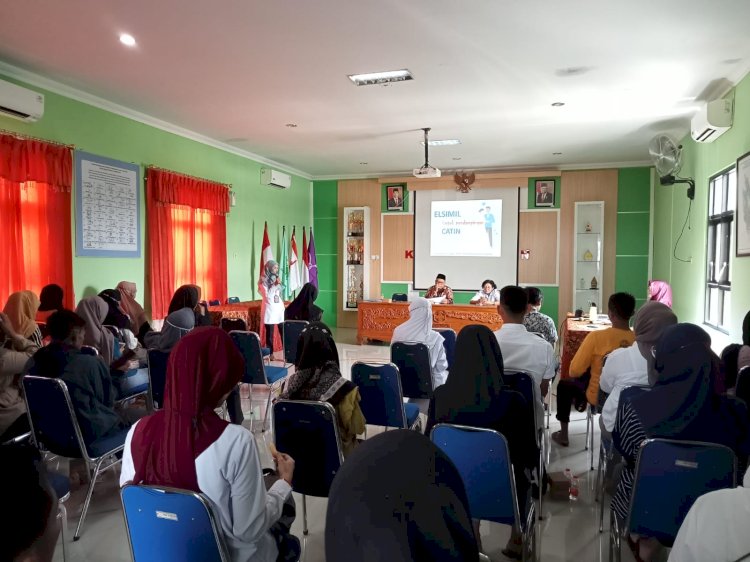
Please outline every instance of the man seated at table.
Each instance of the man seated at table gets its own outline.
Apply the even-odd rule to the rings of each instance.
[[[440,273],[436,277],[435,284],[428,289],[424,298],[429,299],[435,299],[442,296],[442,300],[438,304],[453,304],[453,292],[451,288],[447,286],[445,274]]]
[[[528,301],[527,294],[523,288],[516,286],[506,286],[501,289],[498,312],[504,322],[501,328],[495,332],[502,354],[504,370],[529,373],[535,380],[534,390],[536,401],[535,405],[538,427],[542,427],[544,410],[541,398],[547,394],[549,382],[555,376],[555,364],[552,346],[546,341],[535,334],[528,332],[523,324],[527,309]]]
[[[631,346],[635,340],[635,336],[628,326],[635,309],[635,299],[630,293],[620,292],[610,296],[608,303],[608,315],[612,324],[611,328],[597,330],[587,335],[571,362],[569,369],[569,378],[560,381],[557,388],[557,416],[562,428],[550,436],[559,445],[566,447],[569,445],[568,428],[571,406],[575,404],[577,410],[581,412],[585,411],[587,404],[596,405],[598,401],[599,383],[604,357],[615,349]]]

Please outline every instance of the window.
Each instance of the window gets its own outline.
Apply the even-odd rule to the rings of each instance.
[[[711,178],[709,188],[707,232],[706,283],[704,323],[728,333],[728,328],[724,325],[729,319],[724,312],[729,310],[731,294],[730,269],[733,219],[736,206],[736,172],[733,168]]]

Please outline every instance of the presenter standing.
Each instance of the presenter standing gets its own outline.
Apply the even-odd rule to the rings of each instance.
[[[436,277],[435,284],[428,289],[425,295],[425,299],[432,299],[442,297],[440,304],[453,304],[454,301],[453,296],[453,292],[451,288],[447,286],[445,274],[440,273]]]
[[[281,336],[281,330],[280,326],[284,319],[284,314],[285,308],[281,293],[282,285],[279,276],[279,266],[276,261],[270,260],[266,262],[264,274],[261,279],[260,285],[263,295],[265,307],[263,320],[265,325],[266,345],[269,349],[273,350],[273,344],[274,328],[278,329]]]

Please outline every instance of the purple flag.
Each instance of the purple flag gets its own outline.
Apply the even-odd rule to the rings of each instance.
[[[318,288],[318,273],[316,255],[315,247],[312,228],[310,228],[310,233],[308,250],[309,258],[309,264],[308,268],[309,272],[309,282],[317,288]]]

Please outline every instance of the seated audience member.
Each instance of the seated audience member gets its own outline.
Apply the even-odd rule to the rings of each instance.
[[[743,485],[736,488],[713,491],[699,497],[690,509],[680,528],[669,556],[669,562],[736,562],[750,560],[750,536],[747,524],[750,514],[750,470],[744,476]]]
[[[348,456],[357,443],[356,436],[365,432],[365,420],[359,405],[360,397],[358,388],[350,381],[342,377],[339,367],[339,358],[335,343],[328,327],[321,322],[314,322],[305,328],[299,337],[295,362],[296,372],[290,376],[280,397],[290,400],[328,401],[335,409],[344,455]]]
[[[36,317],[40,302],[36,294],[31,291],[21,291],[10,294],[3,311],[8,317],[15,332],[19,334],[23,337],[32,341],[38,346],[42,346],[42,334],[36,322]]]
[[[37,344],[15,332],[11,322],[6,314],[0,312],[0,336],[4,342],[0,349],[0,442],[4,442],[30,431],[24,401],[21,391],[20,377],[29,359],[39,348]]]
[[[64,308],[63,302],[64,292],[60,286],[55,284],[50,284],[43,287],[40,294],[40,305],[36,317],[36,322],[46,322],[46,319],[53,313]]]
[[[0,542],[0,560],[11,562],[52,562],[60,530],[60,525],[57,518],[58,508],[58,499],[48,480],[46,468],[35,448],[26,444],[7,444],[0,446],[0,482],[2,482],[2,494],[6,514],[3,518],[3,538]]]
[[[168,315],[164,322],[161,331],[150,331],[144,335],[144,346],[149,349],[155,349],[164,352],[170,352],[180,339],[189,333],[194,327],[195,320],[194,311],[188,308],[183,308]]]
[[[630,347],[636,339],[629,327],[629,320],[633,315],[635,307],[635,298],[627,293],[622,292],[611,295],[608,302],[608,315],[613,327],[591,332],[586,337],[570,363],[569,378],[559,381],[557,389],[557,418],[560,422],[561,429],[551,435],[552,440],[564,447],[569,446],[568,428],[570,412],[573,403],[580,412],[584,412],[587,404],[598,405],[599,381],[604,357],[617,348]]]
[[[115,360],[115,352],[114,350],[116,342],[113,333],[103,326],[104,321],[109,311],[109,306],[100,296],[94,297],[86,297],[79,302],[76,308],[76,314],[84,320],[85,324],[85,329],[83,345],[87,345],[95,348],[106,365],[108,366]]]
[[[557,330],[554,322],[551,317],[540,312],[543,300],[543,294],[541,290],[535,287],[527,287],[524,289],[528,298],[528,306],[526,316],[524,317],[523,324],[528,332],[538,334],[554,347],[558,338]]]
[[[470,300],[470,304],[487,305],[496,305],[499,301],[499,292],[496,285],[492,279],[485,279],[482,284],[482,289],[476,293],[474,297]]]
[[[525,470],[533,471],[538,464],[538,452],[533,424],[522,424],[527,406],[523,397],[520,393],[509,390],[503,386],[503,359],[499,345],[493,333],[488,327],[480,325],[467,325],[460,331],[457,338],[454,363],[446,383],[436,390],[431,400],[425,434],[429,435],[433,426],[439,423],[449,423],[496,430],[507,438],[513,466],[521,513],[525,514],[529,488],[529,483]],[[520,552],[520,538],[513,537],[505,551]]]
[[[52,341],[49,345],[38,350],[33,356],[27,367],[28,374],[41,377],[60,378],[67,386],[76,416],[86,443],[92,443],[100,438],[128,428],[128,423],[114,410],[115,392],[108,367],[96,356],[80,353],[85,337],[85,321],[74,312],[62,309],[50,316],[47,323]]]
[[[725,382],[726,388],[732,389],[736,386],[738,373],[738,364],[739,354],[743,347],[741,344],[728,344],[722,351],[720,357],[722,378]]]
[[[121,301],[121,296],[120,292],[114,289],[107,289],[100,292],[98,296],[104,300],[108,306],[108,312],[102,324],[109,326],[114,326],[119,329],[130,329],[130,320],[126,313],[122,310],[120,305]]]
[[[172,487],[203,493],[211,502],[233,562],[255,560],[271,562],[277,560],[280,545],[285,549],[299,547],[299,542],[288,534],[291,522],[281,520],[285,503],[291,500],[291,484],[294,468],[293,458],[278,452],[275,459],[280,477],[266,492],[256,441],[252,434],[242,427],[228,423],[217,416],[214,410],[240,382],[244,369],[244,359],[229,336],[219,328],[205,327],[196,329],[180,340],[171,353],[168,365],[164,409],[137,422],[129,432],[125,444],[120,481],[121,486],[130,483]]]
[[[738,351],[737,362],[737,367],[738,371],[744,367],[750,366],[750,312],[748,312],[743,320],[742,331],[742,348]]]
[[[314,304],[318,294],[318,290],[312,283],[305,283],[297,297],[285,308],[284,317],[285,320],[300,320],[312,322],[318,322],[322,320],[323,310]]]
[[[538,427],[542,427],[543,422],[544,410],[542,399],[547,393],[550,380],[554,378],[555,372],[555,362],[552,346],[542,338],[527,331],[523,323],[527,308],[527,294],[520,286],[507,286],[500,290],[500,303],[498,307],[498,312],[504,322],[501,328],[494,332],[502,353],[505,370],[529,373],[535,380],[534,391],[536,398],[535,407]]]
[[[379,434],[366,440],[352,454],[337,473],[330,490],[325,523],[325,559],[329,562],[378,562],[419,561],[462,562],[478,560],[478,547],[468,509],[468,500],[460,474],[447,456],[425,436],[411,430],[401,429]]]
[[[183,285],[176,290],[172,298],[168,310],[168,314],[184,308],[188,308],[194,311],[195,319],[195,327],[206,326],[211,326],[211,321],[210,316],[205,307],[200,301],[201,293],[200,287],[196,285]]]
[[[625,461],[616,493],[612,499],[611,508],[622,521],[626,518],[634,481],[635,466],[639,450],[644,439],[660,437],[672,439],[710,442],[725,445],[735,451],[741,472],[745,469],[750,448],[750,422],[746,405],[741,401],[719,395],[716,390],[716,379],[719,370],[718,357],[710,350],[711,339],[705,331],[695,325],[683,323],[666,328],[655,349],[655,365],[657,377],[652,389],[622,402],[613,433],[613,443]],[[638,543],[640,557],[644,560],[650,559],[657,545],[655,540],[641,537]]]
[[[418,297],[409,303],[410,318],[395,328],[392,336],[391,343],[402,342],[416,342],[425,344],[429,351],[433,389],[445,383],[447,376],[448,364],[444,346],[444,337],[432,329],[432,304],[424,298]]]
[[[440,304],[453,304],[454,300],[453,296],[453,292],[451,288],[447,286],[445,274],[440,273],[436,277],[435,284],[428,289],[425,295],[425,298],[430,299],[442,297]]]
[[[135,300],[137,292],[136,284],[132,282],[122,281],[116,287],[121,296],[120,304],[122,309],[128,316],[130,320],[130,330],[142,340],[145,333],[151,330],[150,326],[142,306]]]
[[[672,306],[672,290],[669,284],[665,281],[653,280],[649,280],[648,285],[648,301],[657,301],[671,308]]]
[[[666,305],[653,301],[647,301],[636,313],[634,321],[635,343],[629,347],[614,350],[608,356],[601,373],[600,387],[608,396],[603,407],[600,422],[603,432],[611,433],[615,424],[620,392],[629,386],[653,384],[656,379],[652,349],[659,340],[664,330],[678,322],[676,315]]]

